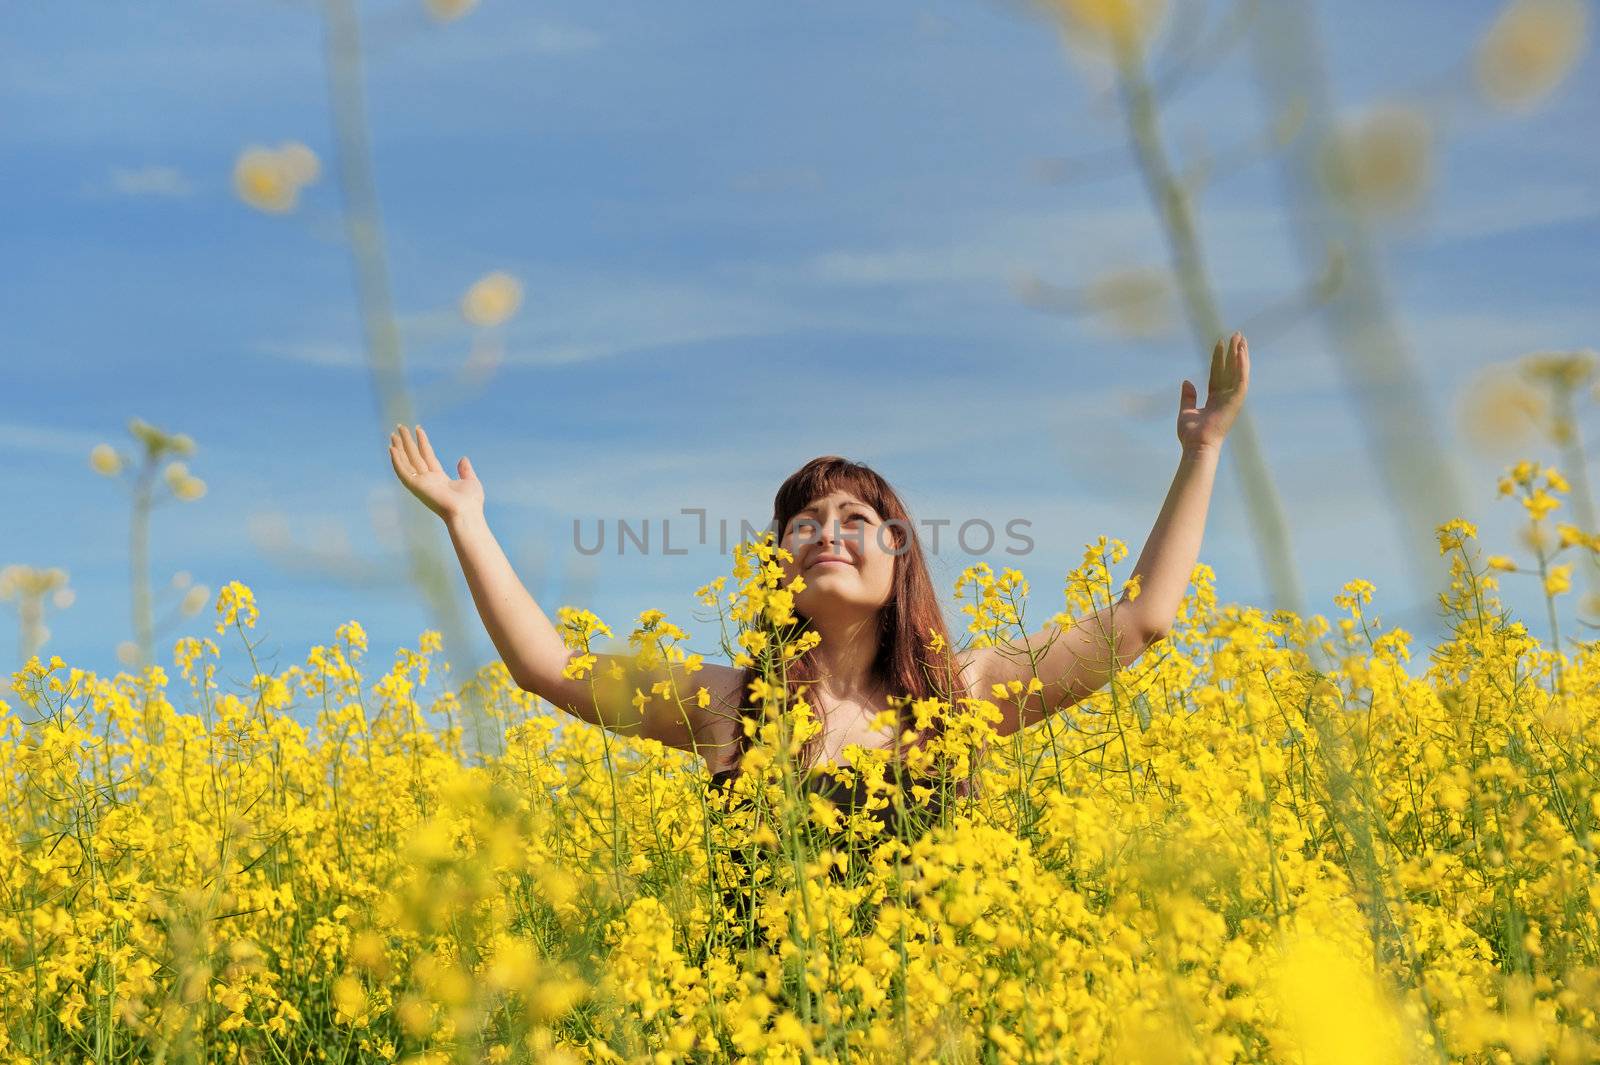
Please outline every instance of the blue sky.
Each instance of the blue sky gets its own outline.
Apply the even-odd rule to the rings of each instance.
[[[760,524],[783,477],[814,455],[836,452],[870,463],[900,489],[918,518],[1029,520],[1033,553],[984,556],[1028,575],[1039,619],[1060,608],[1060,579],[1100,533],[1128,542],[1132,567],[1179,459],[1173,427],[1180,380],[1204,378],[1188,332],[1131,340],[1096,319],[1041,314],[1018,299],[1017,277],[1081,286],[1105,270],[1169,261],[1150,203],[1132,165],[1075,185],[1042,181],[1040,161],[1100,152],[1127,158],[1121,117],[1047,26],[1014,3],[746,4],[682,10],[646,3],[524,5],[485,0],[458,21],[435,24],[419,2],[363,6],[369,119],[410,383],[421,392],[449,377],[472,347],[456,301],[479,275],[505,269],[523,280],[525,304],[505,329],[506,366],[469,402],[420,413],[447,466],[466,453],[486,484],[490,525],[549,615],[563,602],[592,608],[621,633],[647,607],[661,608],[714,651],[715,628],[694,621],[692,591],[732,565],[714,550],[585,559],[572,546],[573,519],[689,522],[681,507]],[[76,603],[51,615],[48,653],[109,676],[129,629],[126,496],[86,465],[95,443],[127,447],[130,416],[195,437],[206,497],[154,513],[152,578],[159,589],[179,570],[214,589],[238,579],[256,590],[269,659],[286,667],[352,617],[367,627],[377,669],[431,625],[414,591],[350,586],[288,569],[258,544],[261,529],[284,523],[301,542],[341,534],[358,557],[395,560],[394,507],[418,505],[394,481],[365,366],[335,177],[320,21],[311,2],[13,6],[0,45],[7,284],[0,288],[0,481],[11,504],[0,528],[0,562],[69,569]],[[1521,507],[1494,498],[1494,479],[1513,457],[1555,459],[1537,446],[1494,455],[1464,443],[1454,410],[1477,369],[1534,350],[1598,346],[1599,74],[1592,49],[1538,111],[1518,117],[1464,105],[1437,140],[1426,210],[1379,238],[1383,273],[1446,437],[1459,450],[1486,547],[1510,554]],[[1311,318],[1254,343],[1250,407],[1287,510],[1311,610],[1333,614],[1331,596],[1355,576],[1377,584],[1374,612],[1427,638],[1431,604],[1416,609],[1393,522],[1325,331]],[[1349,116],[1459,69],[1500,5],[1356,2],[1318,9],[1338,109]],[[1264,160],[1215,181],[1196,202],[1209,270],[1230,327],[1303,280],[1275,162]],[[1229,51],[1162,116],[1177,161],[1258,135],[1266,116],[1244,48]],[[241,149],[302,140],[325,164],[291,216],[267,216],[234,197],[230,173]],[[1266,602],[1237,483],[1224,458],[1202,549],[1225,601]],[[1543,635],[1542,598],[1508,578],[1505,599]],[[934,559],[935,583],[947,591],[970,556],[947,550]],[[162,637],[163,664],[176,636],[209,632],[210,609]],[[15,660],[16,617],[0,613],[0,655]]]

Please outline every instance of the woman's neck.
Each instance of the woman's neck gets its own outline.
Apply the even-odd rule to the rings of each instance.
[[[824,697],[835,700],[856,698],[873,694],[880,685],[873,668],[879,653],[879,615],[875,612],[867,615],[811,618],[812,628],[822,636],[821,642],[810,654],[816,673],[815,687]]]

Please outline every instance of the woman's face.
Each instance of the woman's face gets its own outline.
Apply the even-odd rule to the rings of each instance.
[[[809,617],[816,608],[827,602],[877,609],[887,602],[892,589],[896,546],[895,527],[885,525],[881,514],[855,496],[840,489],[814,501],[791,519],[780,543],[794,555],[794,561],[784,563],[786,581],[799,573],[806,586],[795,598],[795,612]]]

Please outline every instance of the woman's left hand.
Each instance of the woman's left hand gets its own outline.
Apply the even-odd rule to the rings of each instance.
[[[1219,449],[1243,404],[1249,381],[1249,360],[1247,343],[1241,333],[1235,332],[1231,337],[1218,341],[1212,354],[1206,406],[1196,408],[1196,388],[1187,378],[1182,382],[1177,434],[1184,451]]]

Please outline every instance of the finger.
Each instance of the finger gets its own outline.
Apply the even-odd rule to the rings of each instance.
[[[1247,341],[1241,336],[1239,351],[1237,371],[1238,380],[1237,385],[1242,392],[1248,387],[1250,366]]]
[[[410,429],[402,424],[399,428],[403,447],[408,460],[413,470],[419,474],[428,469],[422,458]]]
[[[401,449],[397,439],[392,436],[389,451],[392,464],[397,475],[404,481],[409,480],[411,474],[408,468]]]
[[[431,470],[442,473],[443,469],[432,448],[424,429],[419,425],[415,428],[421,454]]]
[[[1180,412],[1195,408],[1197,396],[1195,386],[1187,379],[1183,379],[1180,394]]]
[[[458,473],[465,479],[477,479],[469,459],[463,455],[458,464]]]
[[[1220,386],[1222,367],[1225,350],[1225,339],[1219,338],[1213,350],[1208,379],[1208,396],[1218,390]]]

